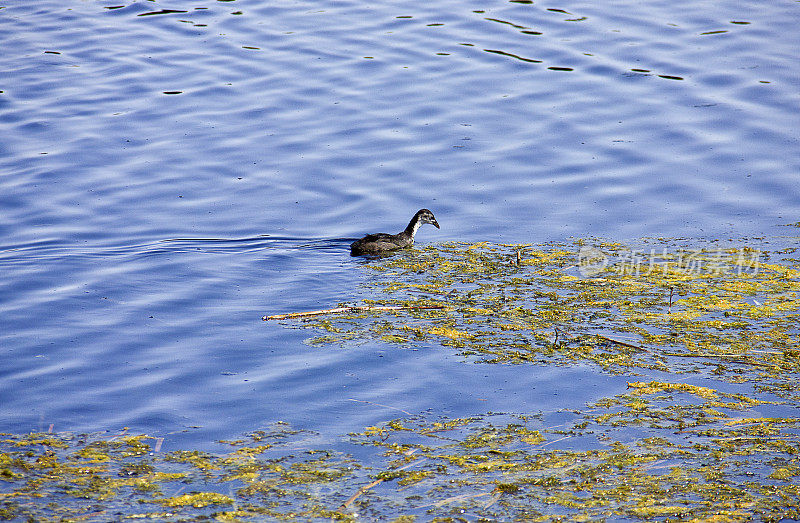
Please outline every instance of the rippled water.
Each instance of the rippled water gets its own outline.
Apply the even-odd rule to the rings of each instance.
[[[432,208],[443,228],[422,228],[419,242],[466,241],[536,242],[594,235],[620,240],[650,236],[720,238],[776,234],[800,216],[799,69],[799,2],[655,2],[569,3],[448,1],[422,5],[392,2],[132,2],[128,4],[44,1],[7,3],[0,11],[0,384],[1,430],[99,430],[124,426],[160,435],[191,429],[198,442],[227,437],[281,418],[333,437],[401,413],[430,411],[459,417],[477,412],[558,410],[618,392],[626,379],[600,374],[594,369],[474,365],[438,346],[313,348],[303,343],[309,333],[260,322],[261,314],[321,308],[370,296],[357,286],[371,276],[347,251],[348,240],[368,232],[400,230],[418,207]]]

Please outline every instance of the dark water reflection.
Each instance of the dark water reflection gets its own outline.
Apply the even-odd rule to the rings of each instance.
[[[456,416],[489,411],[555,411],[618,392],[626,381],[589,368],[474,366],[437,345],[398,349],[368,344],[335,348],[307,347],[308,332],[260,322],[262,314],[315,309],[371,297],[362,284],[371,276],[346,250],[350,239],[368,232],[399,231],[418,207],[432,208],[443,227],[419,232],[422,244],[452,241],[536,242],[594,235],[621,240],[651,236],[706,238],[775,235],[800,215],[797,73],[799,3],[738,2],[610,6],[578,2],[551,8],[532,2],[452,2],[407,6],[377,2],[200,2],[190,7],[168,2],[135,2],[123,5],[69,4],[48,1],[5,6],[0,12],[0,133],[0,417],[4,430],[94,430],[123,426],[161,434],[193,428],[198,443],[238,433],[281,418],[333,437],[402,412],[434,411]]]

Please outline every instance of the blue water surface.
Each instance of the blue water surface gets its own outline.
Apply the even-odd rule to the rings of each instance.
[[[448,241],[539,242],[596,235],[621,241],[645,237],[724,238],[780,234],[782,225],[800,220],[800,68],[800,2],[633,2],[443,1],[432,3],[327,1],[59,2],[8,2],[0,8],[0,355],[0,430],[115,430],[125,427],[196,444],[238,434],[281,419],[331,439],[385,419],[424,412],[456,417],[491,411],[553,412],[624,390],[626,379],[590,368],[477,365],[445,347],[423,344],[401,348],[373,343],[342,347],[309,347],[309,332],[261,321],[262,314],[317,309],[369,297],[370,270],[348,254],[349,241],[368,232],[401,230],[418,207],[432,208],[443,228],[420,230],[422,245]]]

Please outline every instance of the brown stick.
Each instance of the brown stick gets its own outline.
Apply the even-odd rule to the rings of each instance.
[[[370,489],[378,485],[384,481],[383,479],[377,479],[369,484],[361,487],[360,489],[341,505],[340,509],[345,509],[351,504],[360,496]]]
[[[418,310],[443,309],[443,306],[348,306],[319,310],[291,313],[263,316],[262,320],[266,321],[307,317],[328,314],[332,314],[352,312],[375,311],[408,310]]]
[[[641,350],[643,350],[643,348],[637,345],[635,345],[625,342],[610,338],[602,335],[596,334],[593,335],[608,342],[609,342],[628,347],[635,348]]]
[[[345,509],[368,490],[378,485],[384,481],[384,479],[380,478],[362,487],[354,494],[340,506],[340,510]],[[420,459],[397,469],[393,469],[396,471],[401,471],[411,467],[420,463],[424,461],[424,459]]]

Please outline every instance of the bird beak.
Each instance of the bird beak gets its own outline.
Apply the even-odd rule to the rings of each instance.
[[[435,218],[434,218],[431,224],[435,226],[438,229],[440,229],[440,227],[438,223]]]

